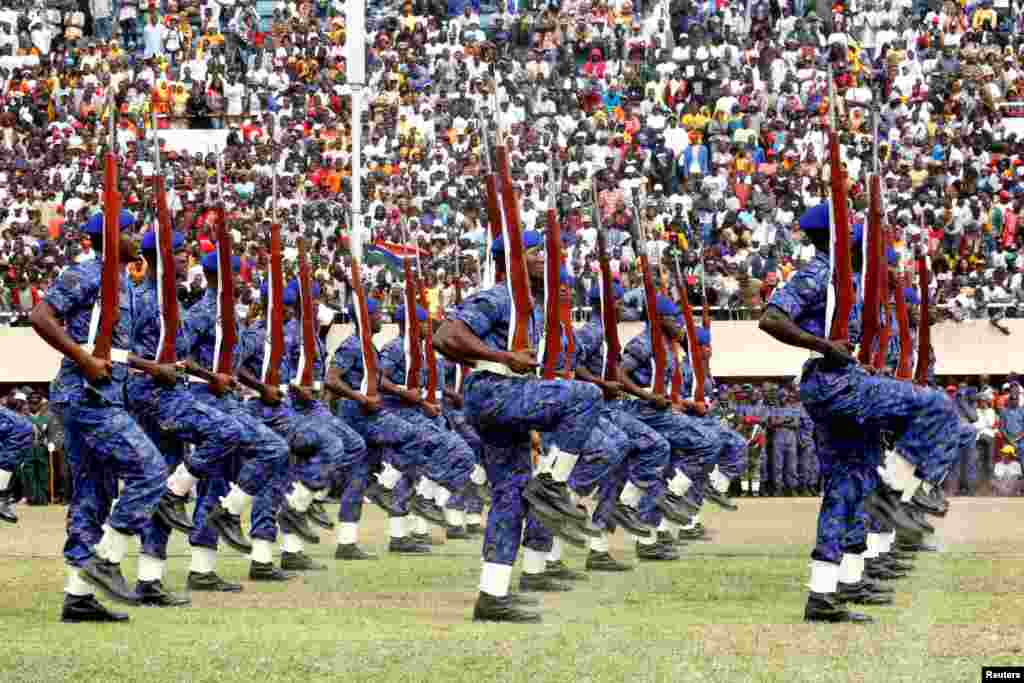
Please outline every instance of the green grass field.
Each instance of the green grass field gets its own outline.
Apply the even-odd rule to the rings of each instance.
[[[982,664],[1024,664],[1024,501],[954,499],[952,512],[941,530],[946,552],[919,556],[913,577],[897,583],[897,606],[867,609],[879,622],[870,626],[812,626],[801,623],[808,558],[817,502],[809,499],[742,500],[739,513],[710,513],[704,524],[718,531],[715,542],[689,545],[681,562],[639,565],[631,574],[597,574],[568,593],[543,597],[545,623],[539,626],[476,624],[469,621],[479,570],[479,540],[435,545],[433,557],[383,558],[376,562],[336,563],[330,537],[311,551],[330,568],[280,585],[246,584],[239,595],[195,594],[192,607],[172,610],[133,608],[131,625],[63,625],[57,621],[61,602],[63,509],[21,507],[22,524],[0,530],[0,683],[70,681],[162,683],[166,681],[429,681],[434,682],[531,681],[978,681]],[[188,566],[187,545],[176,533],[166,585],[182,590]],[[364,547],[384,551],[384,519],[368,507],[362,535]],[[226,550],[217,568],[224,577],[243,577],[248,561]],[[633,553],[618,536],[612,552],[632,562]],[[570,549],[565,558],[571,566],[582,569],[583,553]],[[135,556],[125,562],[126,576],[135,577]]]

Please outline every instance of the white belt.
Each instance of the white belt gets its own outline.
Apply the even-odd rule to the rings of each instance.
[[[478,361],[476,364],[476,369],[482,371],[486,371],[507,377],[528,377],[528,374],[521,375],[514,372],[506,366],[502,364],[490,361]]]
[[[200,384],[206,384],[208,381],[200,377],[189,375],[187,380],[191,383]]]
[[[110,354],[110,360],[115,363],[126,364],[128,363],[129,350],[112,348]],[[88,353],[92,354],[94,350],[94,344],[81,344],[82,348],[86,350]]]
[[[322,388],[322,382],[317,381],[313,383],[312,389],[315,391],[320,391]],[[283,393],[287,394],[289,385],[285,384],[280,386],[279,388]],[[302,386],[296,382],[292,385],[297,386]]]
[[[811,351],[810,354],[809,358],[812,359],[822,359],[824,358],[824,354],[815,351]]]

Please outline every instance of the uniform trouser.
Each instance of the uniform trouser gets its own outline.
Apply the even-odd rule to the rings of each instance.
[[[771,478],[777,491],[784,487],[792,490],[799,487],[797,476],[797,435],[794,429],[780,428],[775,431],[773,442],[773,469]]]
[[[822,359],[814,359],[805,364],[800,386],[801,400],[817,427],[837,421],[849,422],[870,433],[891,432],[895,438],[894,447],[899,454],[915,466],[918,477],[936,485],[945,477],[944,454],[957,443],[959,420],[953,403],[944,393],[914,385],[905,381],[869,374],[862,368],[852,365],[841,368],[829,368]],[[824,458],[819,450],[819,460]]]
[[[813,488],[818,484],[819,478],[819,466],[817,452],[814,443],[813,431],[811,434],[806,436],[802,435],[799,445],[799,458],[800,466],[799,481],[801,485],[809,488]]]
[[[454,494],[463,491],[468,485],[476,455],[458,433],[450,429],[443,415],[429,417],[418,407],[391,405],[399,417],[411,425],[420,449],[419,461],[421,475],[442,486]]]
[[[192,392],[196,399],[218,408],[239,422],[251,437],[262,444],[262,448],[274,451],[279,455],[271,462],[271,487],[284,485],[290,465],[288,445],[283,438],[253,416],[246,408],[245,404],[233,396],[219,397],[213,395],[205,384],[193,384]],[[193,518],[194,529],[189,539],[192,546],[209,548],[216,550],[220,532],[206,523],[209,514],[219,502],[230,490],[229,482],[237,481],[243,468],[244,454],[237,454],[224,465],[224,476],[201,479],[197,485],[197,500]]]
[[[739,433],[730,428],[724,427],[719,419],[709,415],[697,419],[713,434],[717,447],[717,457],[712,464],[706,465],[700,474],[700,479],[693,479],[693,500],[698,506],[703,503],[708,475],[716,464],[724,476],[732,480],[739,478],[744,471],[746,460],[746,441]]]
[[[282,484],[269,487],[253,501],[251,538],[273,542],[277,536],[276,516],[288,487],[293,481],[299,481],[312,491],[319,491],[329,487],[335,479],[340,468],[353,465],[355,460],[360,456],[358,449],[348,450],[345,442],[322,417],[312,417],[295,407],[289,398],[274,406],[270,406],[257,399],[247,402],[246,408],[253,417],[283,438],[291,450],[293,461]]]
[[[865,551],[868,518],[864,511],[864,500],[879,482],[876,467],[881,461],[881,441],[866,433],[852,420],[835,419],[829,424],[817,423],[816,438],[823,485],[822,499],[818,520],[816,541],[811,556],[813,560],[839,564],[844,553],[859,554]]]
[[[33,424],[29,419],[6,408],[0,407],[0,469],[9,472],[14,472],[22,462],[29,457],[34,438]]]
[[[945,484],[948,490],[955,494],[963,490],[972,495],[976,492],[978,480],[978,454],[976,432],[974,427],[961,421],[960,425],[958,445],[955,458],[950,463],[949,475]]]
[[[121,534],[138,535],[149,523],[166,487],[166,471],[163,456],[123,406],[112,406],[87,392],[79,398],[66,404],[54,404],[53,409],[60,411],[65,431],[65,451],[73,482],[67,520],[67,538],[64,549],[65,558],[71,566],[81,566],[94,555],[93,546],[102,538],[104,522]],[[119,479],[125,483],[119,497],[116,491]],[[119,498],[116,508],[110,509],[115,497]]]
[[[369,482],[372,461],[365,439],[352,427],[339,417],[333,414],[323,402],[317,401],[299,409],[309,418],[322,420],[343,443],[345,450],[345,459],[336,469],[330,486],[339,486],[343,492],[351,488],[353,489],[348,498],[349,505],[339,506],[339,522],[358,522],[361,518],[361,506],[357,507],[351,504],[356,491],[365,492]]]
[[[482,445],[479,435],[466,418],[462,410],[445,404],[444,414],[450,428],[463,439],[473,452],[474,456],[474,465],[481,464],[481,457]],[[480,514],[483,509],[483,501],[474,489],[466,489],[465,493],[453,495],[446,506],[450,509],[459,510],[472,514]]]
[[[523,524],[529,507],[522,495],[532,473],[530,431],[548,432],[552,442],[564,452],[580,456],[581,460],[593,454],[588,438],[597,426],[603,400],[600,389],[595,385],[583,382],[505,377],[488,372],[473,372],[466,380],[464,387],[464,413],[481,438],[483,464],[492,488],[492,506],[488,515],[483,548],[484,562],[507,565],[514,565],[523,532]]]

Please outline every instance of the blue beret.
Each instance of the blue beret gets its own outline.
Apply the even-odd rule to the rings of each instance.
[[[916,290],[909,287],[904,290],[904,296],[907,303],[915,305],[919,305],[921,302],[920,298]]]
[[[367,309],[369,316],[379,312],[380,308],[380,304],[377,299],[367,297]],[[354,303],[349,306],[349,314],[354,321],[357,317],[355,303]]]
[[[657,295],[657,314],[660,316],[669,316],[674,317],[679,315],[680,313],[679,309],[673,301],[664,295]]]
[[[600,285],[596,285],[590,289],[588,297],[591,304],[599,304],[601,299]],[[621,299],[625,293],[623,286],[618,281],[613,281],[612,286],[613,295],[615,300]]]
[[[891,247],[887,247],[886,253],[888,265],[893,266],[898,265],[899,261],[899,256],[897,252]]]
[[[864,237],[864,226],[861,222],[853,226],[853,232],[852,230],[851,240],[853,245],[859,245],[863,243]]]
[[[575,287],[576,279],[569,272],[567,268],[564,265],[560,270],[560,284],[565,284],[571,287]]]
[[[299,292],[299,285],[298,280],[294,279],[288,283],[285,289],[283,305],[290,306],[298,305],[300,299]],[[315,299],[320,296],[320,288],[318,282],[312,281],[312,294]]]
[[[696,331],[697,335],[698,344],[701,346],[709,346],[711,342],[711,336],[710,331],[703,327],[698,327]]]
[[[82,231],[90,235],[98,235],[103,233],[104,216],[102,212],[95,212],[82,227]],[[135,218],[128,210],[122,210],[120,216],[120,230],[123,232],[132,228],[135,223]]]
[[[399,305],[395,311],[394,320],[400,324],[405,324],[406,310],[404,305]],[[428,318],[427,310],[417,305],[417,317],[419,322],[426,322]]]
[[[141,249],[145,251],[153,251],[157,249],[156,240],[156,232],[150,229],[143,237]],[[176,251],[184,247],[185,239],[183,234],[175,231],[172,238],[172,249]]]
[[[542,234],[533,230],[528,230],[523,232],[523,244],[525,249],[531,249],[543,244]],[[503,236],[499,236],[492,244],[491,251],[493,256],[498,256],[504,252]]]
[[[201,263],[203,269],[208,272],[214,273],[219,271],[219,262],[218,253],[214,251],[203,256]],[[232,271],[236,273],[240,272],[241,266],[241,258],[237,255],[232,255]]]
[[[806,232],[829,230],[830,226],[830,202],[826,201],[818,204],[806,210],[799,220],[800,227],[801,231]]]

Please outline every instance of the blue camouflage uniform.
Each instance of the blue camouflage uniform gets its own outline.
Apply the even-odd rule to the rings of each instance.
[[[775,414],[779,421],[775,433],[773,441],[774,466],[773,477],[777,491],[783,488],[791,490],[795,490],[800,485],[798,473],[798,448],[800,425],[800,418],[802,410],[797,400],[788,394],[784,394],[782,405],[775,408]]]
[[[731,480],[739,478],[743,473],[746,463],[746,441],[738,432],[724,425],[718,412],[710,408],[719,400],[717,384],[709,375],[705,380],[705,400],[709,408],[704,416],[695,415],[691,416],[711,431],[717,444],[717,457],[713,460],[722,474]],[[684,361],[682,392],[683,396],[691,396],[694,379],[693,369],[688,361]],[[699,482],[701,486],[695,489],[692,499],[698,506],[702,504],[704,497],[704,488],[709,470],[706,467]],[[695,485],[699,481],[694,479]]]
[[[798,403],[800,414],[800,423],[798,440],[800,452],[800,479],[801,485],[812,490],[818,486],[820,475],[816,444],[814,423],[802,404]]]
[[[260,496],[256,497],[253,504],[251,538],[273,542],[277,535],[276,515],[284,496],[287,482],[298,480],[311,490],[318,491],[330,487],[340,468],[365,459],[365,444],[361,454],[358,449],[361,439],[348,443],[323,420],[310,413],[310,406],[300,406],[301,401],[286,395],[278,405],[268,405],[258,398],[248,401],[245,408],[259,421],[284,439],[296,460],[289,470],[284,484],[272,486]],[[262,376],[266,329],[266,321],[258,321],[250,326],[241,337],[240,351],[236,356],[236,366],[251,371],[257,378]],[[285,339],[285,349],[279,370],[282,384],[288,384],[296,375],[297,346],[300,342],[293,327]]]
[[[240,478],[246,449],[260,454],[259,458],[267,463],[271,486],[283,486],[289,464],[288,444],[268,427],[253,417],[239,398],[232,393],[219,398],[212,393],[205,382],[192,382],[190,389],[196,400],[213,407],[229,415],[243,427],[245,438],[252,445],[233,457],[225,467],[224,476],[204,478],[197,485],[197,501],[193,518],[195,530],[190,534],[190,545],[216,549],[220,532],[206,523],[208,516],[230,489],[229,482]],[[185,344],[179,344],[184,354],[206,369],[213,371],[216,339],[218,300],[218,291],[209,287],[202,298],[187,310],[183,322]]]
[[[1005,407],[999,411],[999,420],[1000,428],[1007,438],[1007,445],[1013,445],[1017,450],[1017,457],[1020,462],[1024,463],[1024,454],[1021,449],[1018,439],[1024,434],[1024,406],[1019,399],[1014,399],[1012,394]]]
[[[426,415],[419,406],[410,405],[396,395],[383,394],[384,409],[395,414],[412,426],[415,433],[414,438],[419,454],[417,461],[420,474],[445,488],[453,494],[461,492],[467,487],[475,458],[474,452],[458,433],[449,429],[443,414],[433,418]],[[398,336],[381,349],[379,364],[381,372],[392,384],[406,386],[407,378],[406,361],[403,336]],[[427,356],[419,349],[421,360],[420,387],[427,387]],[[439,390],[444,371],[439,358],[438,377]],[[416,477],[408,470],[405,475],[415,481]]]
[[[482,443],[476,430],[466,417],[463,408],[455,406],[446,395],[442,402],[444,416],[448,423],[449,427],[463,439],[473,452],[474,456],[474,465],[479,464],[482,468]],[[470,514],[481,514],[484,506],[482,499],[472,486],[462,493],[453,495],[446,507],[455,510],[461,510]],[[444,385],[457,394],[460,389],[459,382],[460,370],[457,364],[450,362],[444,362]]]
[[[28,418],[4,407],[0,406],[0,470],[14,472],[21,463],[30,454],[30,450],[34,440],[34,431],[32,421]]]
[[[234,456],[243,460],[237,475],[237,484],[245,493],[255,496],[270,485],[274,469],[279,468],[282,456],[274,441],[268,442],[212,402],[197,401],[190,390],[187,378],[180,377],[174,386],[163,386],[147,375],[136,375],[128,380],[125,392],[129,408],[140,424],[163,454],[170,473],[185,459],[185,441],[195,447],[185,466],[197,478],[225,478]],[[139,357],[152,360],[156,358],[161,330],[161,314],[156,279],[145,279],[132,290],[134,312],[131,330],[132,352]],[[154,520],[147,528],[142,537],[142,549],[145,554],[165,560],[170,529]],[[182,325],[176,336],[176,350],[179,358],[187,357],[192,348],[191,332]]]
[[[976,489],[978,481],[978,466],[977,431],[973,423],[977,420],[976,406],[978,390],[974,387],[962,387],[958,390],[955,403],[960,417],[958,458],[953,462],[951,484],[956,486],[955,491],[965,490],[972,495]]]
[[[627,413],[655,431],[667,441],[671,450],[669,465],[664,471],[663,480],[671,479],[678,468],[693,482],[690,489],[695,489],[708,471],[714,467],[720,446],[716,441],[716,433],[706,424],[670,409],[660,410],[648,402],[636,399],[622,399],[611,402],[614,408]],[[649,326],[627,344],[623,352],[622,369],[641,389],[653,386],[654,362]],[[663,516],[654,503],[656,499],[649,490],[640,501],[639,516],[642,521],[655,528],[661,523]],[[667,348],[665,387],[670,387],[676,361],[671,349]]]
[[[93,546],[101,539],[104,522],[123,534],[138,535],[149,523],[166,487],[166,466],[163,456],[125,407],[124,392],[129,367],[115,363],[110,381],[91,386],[74,361],[64,358],[58,375],[49,388],[52,409],[60,414],[65,430],[65,450],[73,484],[67,524],[67,540],[63,551],[69,565],[80,567],[94,555]],[[68,334],[78,344],[92,343],[89,333],[94,306],[99,302],[103,260],[95,259],[72,266],[62,273],[46,294],[45,301],[64,322]],[[119,297],[120,316],[112,341],[115,349],[129,349],[133,298],[123,279]],[[117,495],[117,480],[124,482],[117,507],[111,512],[112,501]]]
[[[612,523],[610,517],[625,481],[629,480],[649,494],[653,502],[664,492],[663,475],[670,461],[671,453],[669,442],[654,429],[630,413],[619,408],[615,402],[605,402],[602,407],[602,416],[626,435],[629,452],[623,464],[610,476],[603,479],[599,485],[598,505],[593,516],[594,522],[599,526],[610,530]],[[606,345],[603,321],[600,316],[596,316],[576,332],[577,363],[599,378],[603,372],[603,361]]]
[[[530,431],[549,432],[551,441],[564,452],[579,455],[581,460],[601,455],[589,440],[598,423],[602,397],[597,385],[574,381],[537,379],[506,374],[502,368],[473,371],[464,383],[464,414],[481,438],[483,463],[492,488],[492,506],[487,518],[483,554],[484,562],[505,565],[514,565],[523,531],[523,523],[529,507],[522,495],[531,477]],[[490,348],[502,351],[509,349],[509,335],[513,312],[512,300],[508,285],[502,283],[469,297],[454,313],[454,319],[463,323]],[[539,348],[544,322],[543,311],[536,307],[531,311],[527,335],[533,348]]]
[[[872,375],[856,364],[833,368],[820,358],[813,358],[805,363],[800,380],[800,399],[815,424],[819,461],[825,488],[819,520],[817,544],[812,559],[836,563],[840,561],[845,530],[858,524],[854,502],[872,489],[872,464],[881,460],[881,435],[882,431],[894,433],[896,449],[915,466],[921,478],[937,485],[945,474],[936,453],[944,453],[955,445],[956,431],[955,412],[951,402],[939,393],[898,380]],[[826,302],[831,269],[828,255],[819,253],[783,287],[775,291],[769,303],[783,312],[807,333],[826,338]],[[859,330],[856,307],[851,316],[851,333]],[[862,552],[854,548],[845,552]]]

